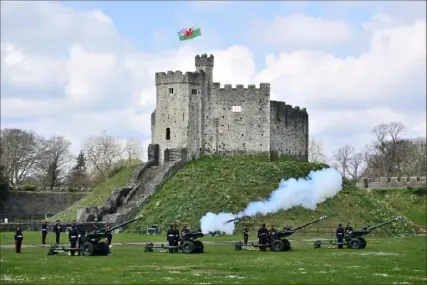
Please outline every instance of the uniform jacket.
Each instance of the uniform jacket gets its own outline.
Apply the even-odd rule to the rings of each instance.
[[[14,237],[15,241],[22,241],[23,239],[23,234],[22,230],[16,230]]]

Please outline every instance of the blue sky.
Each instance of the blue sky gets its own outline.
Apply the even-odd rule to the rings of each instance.
[[[72,141],[75,153],[82,147],[86,138],[103,130],[122,139],[137,138],[148,144],[150,139],[149,117],[155,106],[154,72],[171,70],[194,70],[194,55],[207,52],[215,55],[214,81],[231,84],[248,84],[271,83],[272,98],[307,108],[310,115],[310,136],[324,142],[327,155],[341,145],[351,143],[361,150],[371,139],[370,130],[375,124],[401,120],[407,127],[405,135],[413,137],[425,136],[426,73],[425,32],[426,2],[373,2],[316,1],[280,2],[217,2],[189,1],[185,2],[109,1],[47,2],[1,1],[1,36],[2,52],[1,63],[2,127],[16,127],[33,130],[45,136],[64,135]],[[203,37],[180,43],[176,36],[179,30],[192,25],[201,25]]]

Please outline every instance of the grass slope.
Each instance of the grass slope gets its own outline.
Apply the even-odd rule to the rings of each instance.
[[[151,224],[166,226],[171,223],[187,223],[193,228],[198,228],[200,218],[208,212],[232,212],[236,213],[244,208],[249,202],[266,198],[272,191],[276,189],[281,179],[301,177],[306,177],[311,170],[318,170],[328,166],[322,164],[288,161],[271,162],[262,157],[242,156],[238,157],[204,157],[188,164],[173,177],[165,183],[162,188],[142,210],[143,219],[138,223],[130,225],[130,231]],[[262,222],[273,223],[279,228],[285,225],[294,226],[304,223],[325,214],[330,218],[318,226],[335,228],[338,223],[351,222],[355,227],[375,224],[400,214],[397,210],[386,203],[366,195],[366,191],[358,190],[354,185],[344,182],[343,191],[334,197],[319,205],[315,212],[298,207],[271,215],[253,217],[240,222],[237,228],[243,225],[255,226]],[[407,222],[394,224],[388,227],[393,235],[401,235],[412,229]]]
[[[81,199],[65,210],[55,215],[48,220],[53,221],[58,219],[62,221],[71,221],[76,219],[77,210],[82,207],[89,206],[102,206],[113,190],[114,191],[117,187],[123,186],[127,183],[128,179],[132,175],[133,171],[139,166],[135,165],[123,169],[113,176],[105,181],[94,188],[92,192],[88,193],[85,197]]]
[[[2,249],[0,280],[2,284],[201,284],[373,284],[426,284],[426,237],[415,237],[410,239],[370,240],[366,249],[362,250],[313,248],[312,242],[293,241],[293,251],[280,253],[252,251],[234,251],[232,245],[205,245],[205,254],[188,255],[182,254],[170,254],[159,252],[146,253],[143,246],[122,245],[112,247],[113,256],[85,257],[61,255],[47,256],[47,248],[23,248],[21,254],[16,254],[13,249]]]

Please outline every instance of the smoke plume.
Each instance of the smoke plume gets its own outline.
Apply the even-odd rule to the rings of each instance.
[[[342,177],[340,172],[333,168],[328,168],[316,171],[311,171],[306,178],[281,180],[278,188],[272,192],[268,198],[262,201],[257,201],[249,203],[243,211],[237,214],[229,213],[221,213],[217,214],[209,212],[200,219],[201,231],[205,234],[217,231],[224,232],[227,234],[233,234],[235,227],[235,222],[225,223],[237,217],[248,216],[254,216],[258,214],[265,215],[275,213],[281,210],[287,210],[296,206],[301,206],[308,209],[315,210],[317,205],[334,196],[342,190]]]

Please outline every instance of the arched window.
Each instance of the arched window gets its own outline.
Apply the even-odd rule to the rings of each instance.
[[[166,128],[166,140],[170,140],[170,128]]]

